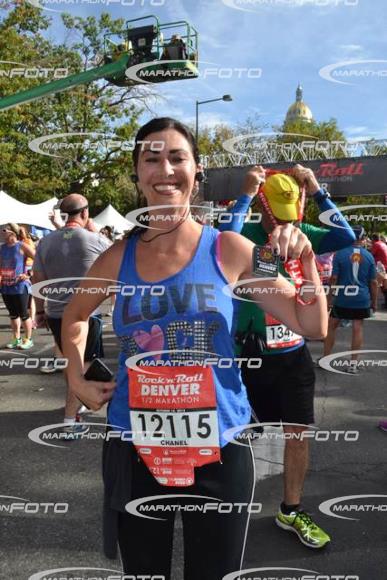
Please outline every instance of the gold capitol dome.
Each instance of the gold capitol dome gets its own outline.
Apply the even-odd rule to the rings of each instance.
[[[313,120],[313,115],[308,105],[303,102],[303,90],[300,84],[299,84],[296,91],[296,100],[289,108],[286,115],[286,123],[295,121],[300,120],[310,122]]]

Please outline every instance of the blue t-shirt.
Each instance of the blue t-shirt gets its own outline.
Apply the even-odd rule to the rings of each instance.
[[[369,285],[370,281],[376,278],[376,268],[374,259],[371,253],[363,248],[351,246],[338,251],[334,256],[332,276],[337,276],[337,285],[346,287],[338,290],[337,295],[334,299],[334,305],[345,308],[370,308],[371,300]]]

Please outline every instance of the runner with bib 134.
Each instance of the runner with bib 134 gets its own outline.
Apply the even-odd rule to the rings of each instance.
[[[322,530],[300,506],[302,491],[308,465],[308,440],[299,436],[314,422],[314,411],[313,406],[315,377],[312,359],[303,338],[305,334],[288,327],[284,319],[264,311],[264,292],[260,304],[254,303],[247,299],[240,302],[237,329],[237,353],[247,357],[262,357],[262,367],[256,370],[246,363],[242,363],[242,376],[254,414],[251,421],[281,423],[286,434],[284,462],[284,497],[276,518],[276,523],[283,529],[296,533],[303,544],[312,548],[323,548],[330,540],[329,535]],[[222,225],[221,230],[230,229],[241,233],[256,244],[264,248],[273,243],[273,237],[283,243],[289,250],[280,254],[280,272],[289,279],[296,289],[298,302],[307,306],[309,299],[303,290],[307,288],[310,280],[299,245],[306,237],[316,255],[331,252],[352,244],[355,237],[353,231],[331,200],[328,192],[321,188],[312,170],[297,164],[286,174],[256,166],[247,173],[242,188],[242,194],[232,209],[234,218],[228,226]],[[321,213],[333,209],[332,226],[328,230],[302,222],[306,198],[316,202]],[[243,224],[243,218],[254,198],[253,211],[263,216],[259,224],[254,219]]]

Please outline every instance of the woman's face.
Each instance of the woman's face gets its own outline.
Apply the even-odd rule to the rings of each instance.
[[[149,134],[144,140],[137,165],[138,185],[140,189],[146,197],[148,206],[157,205],[178,205],[185,204],[189,198],[193,189],[195,181],[195,174],[198,169],[189,143],[183,135],[173,128]]]

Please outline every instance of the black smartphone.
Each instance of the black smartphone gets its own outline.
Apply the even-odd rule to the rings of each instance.
[[[84,376],[85,380],[90,380],[102,382],[108,382],[112,380],[114,375],[106,365],[99,359],[95,358],[91,363]]]

